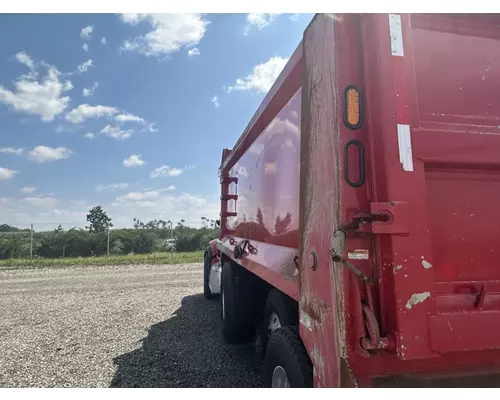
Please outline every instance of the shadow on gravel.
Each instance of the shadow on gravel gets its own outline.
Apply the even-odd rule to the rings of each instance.
[[[116,372],[109,387],[244,387],[261,387],[261,363],[252,346],[229,346],[224,343],[220,329],[220,306],[218,300],[208,301],[200,294],[184,297],[180,308],[164,321],[150,326],[147,337],[141,340],[141,348],[114,358]]]

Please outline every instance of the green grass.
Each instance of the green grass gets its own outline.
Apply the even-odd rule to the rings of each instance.
[[[118,265],[149,264],[175,264],[203,262],[203,251],[195,251],[197,252],[175,253],[169,253],[165,252],[148,254],[126,255],[103,257],[75,258],[41,259],[16,259],[0,260],[0,270],[34,268],[52,268],[74,266],[95,266]]]

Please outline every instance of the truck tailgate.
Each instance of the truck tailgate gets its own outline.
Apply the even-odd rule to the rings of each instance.
[[[383,272],[385,280],[393,282],[393,301],[395,305],[398,355],[404,359],[421,358],[446,353],[500,348],[500,134],[500,20],[495,17],[413,15],[409,17],[389,16],[389,22],[378,34],[390,36],[388,40],[379,42],[380,52],[387,52],[391,57],[379,57],[378,66],[381,76],[379,88],[393,89],[392,95],[382,106],[381,131],[373,130],[375,152],[394,153],[394,157],[385,157],[384,166],[373,167],[386,178],[384,190],[375,188],[379,201],[393,201],[406,203],[407,225],[389,238],[377,238],[382,264],[392,263],[390,272]]]
[[[500,248],[499,244],[500,234],[500,106],[498,91],[500,84],[500,28],[490,20],[476,21],[468,19],[426,17],[412,17],[413,42],[419,127],[412,136],[416,157],[423,161],[429,233],[435,286],[436,315],[430,322],[431,345],[434,350],[444,352],[500,348]]]

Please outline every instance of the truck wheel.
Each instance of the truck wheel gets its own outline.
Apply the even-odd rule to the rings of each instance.
[[[298,324],[298,309],[293,300],[277,289],[272,289],[269,293],[266,300],[259,329],[260,342],[258,347],[258,352],[263,356],[265,355],[265,351],[269,338],[270,334],[278,328]]]
[[[306,350],[298,334],[298,329],[295,325],[294,327],[283,327],[276,330],[270,335],[266,352],[264,371],[264,381],[265,387],[272,388],[312,388],[313,384],[313,367]]]
[[[251,276],[245,269],[231,262],[227,262],[222,266],[220,296],[221,302],[222,331],[224,340],[228,344],[242,344],[252,342],[255,332],[255,328],[253,306],[253,297]]]
[[[209,249],[205,252],[204,259],[204,294],[205,298],[210,299],[211,299],[215,297],[217,295],[212,293],[209,285],[209,280],[211,271],[212,257],[211,249]]]

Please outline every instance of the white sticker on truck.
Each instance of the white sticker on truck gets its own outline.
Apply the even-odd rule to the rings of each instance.
[[[411,140],[410,126],[405,124],[397,124],[398,140],[400,160],[404,171],[413,171],[412,147]]]
[[[369,250],[363,249],[357,249],[351,252],[348,252],[348,259],[359,260],[368,260],[369,258]]]
[[[391,40],[391,51],[393,56],[399,56],[404,57],[403,38],[402,31],[401,16],[397,14],[389,14],[389,24]]]

